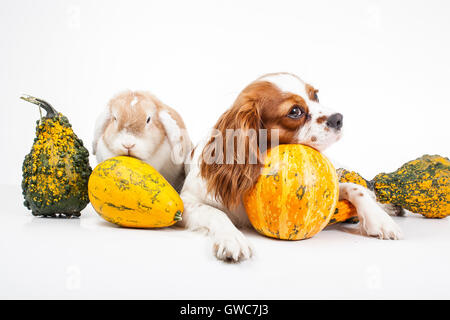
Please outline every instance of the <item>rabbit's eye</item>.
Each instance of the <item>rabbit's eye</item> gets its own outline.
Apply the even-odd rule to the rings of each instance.
[[[151,117],[149,116],[146,121],[147,125],[150,121],[151,119]]]

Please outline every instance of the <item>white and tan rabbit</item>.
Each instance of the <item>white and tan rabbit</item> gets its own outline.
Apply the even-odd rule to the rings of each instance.
[[[192,144],[181,116],[173,109],[163,103],[150,93],[142,91],[125,91],[113,97],[109,102],[107,106],[96,120],[93,144],[93,152],[99,162],[115,156],[126,155],[138,158],[153,166],[179,192],[185,179],[184,161],[192,149]]]

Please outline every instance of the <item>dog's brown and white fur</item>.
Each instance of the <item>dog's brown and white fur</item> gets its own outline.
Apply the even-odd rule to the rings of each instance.
[[[236,139],[243,139],[242,144],[249,146],[249,141],[245,133],[251,130],[268,129],[278,129],[280,144],[302,143],[322,151],[341,137],[342,116],[320,105],[317,95],[317,90],[291,73],[276,73],[262,76],[245,88],[239,95],[231,108],[224,113],[213,128],[225,137],[227,129],[240,129],[243,135],[237,135]],[[258,151],[251,148],[244,154],[247,160],[253,153],[257,153],[258,163],[228,164],[207,163],[204,158],[213,139],[210,135],[194,149],[191,162],[181,194],[185,208],[182,225],[192,230],[203,230],[212,238],[214,253],[218,259],[229,261],[238,261],[252,257],[253,250],[252,245],[238,228],[250,225],[242,203],[242,195],[252,187],[260,173],[263,161],[260,157]],[[391,217],[377,204],[368,190],[358,185],[350,183],[341,183],[340,188],[340,198],[348,200],[356,207],[362,231],[366,234],[384,239],[398,239],[402,237],[400,230]],[[226,148],[225,142],[222,148]]]

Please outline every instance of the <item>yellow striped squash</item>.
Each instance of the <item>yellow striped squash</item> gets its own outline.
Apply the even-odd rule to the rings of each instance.
[[[93,207],[101,217],[110,222],[124,227],[145,228],[153,228],[170,226],[180,220],[183,209],[183,203],[175,189],[150,165],[138,159],[125,156],[119,156],[101,162],[93,171],[89,179],[88,188],[89,198]]]

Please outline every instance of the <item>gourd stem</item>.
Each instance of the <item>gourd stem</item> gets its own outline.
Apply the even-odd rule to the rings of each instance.
[[[182,215],[181,211],[177,211],[174,217],[175,222],[176,221],[180,221],[182,220],[182,216],[180,215]]]
[[[46,118],[52,118],[58,114],[58,112],[47,102],[41,99],[29,95],[25,95],[25,94],[20,97],[21,99],[37,105],[45,110],[47,114],[46,113]]]
[[[372,191],[375,191],[375,177],[373,180],[369,181],[366,180],[367,186],[368,189]]]

